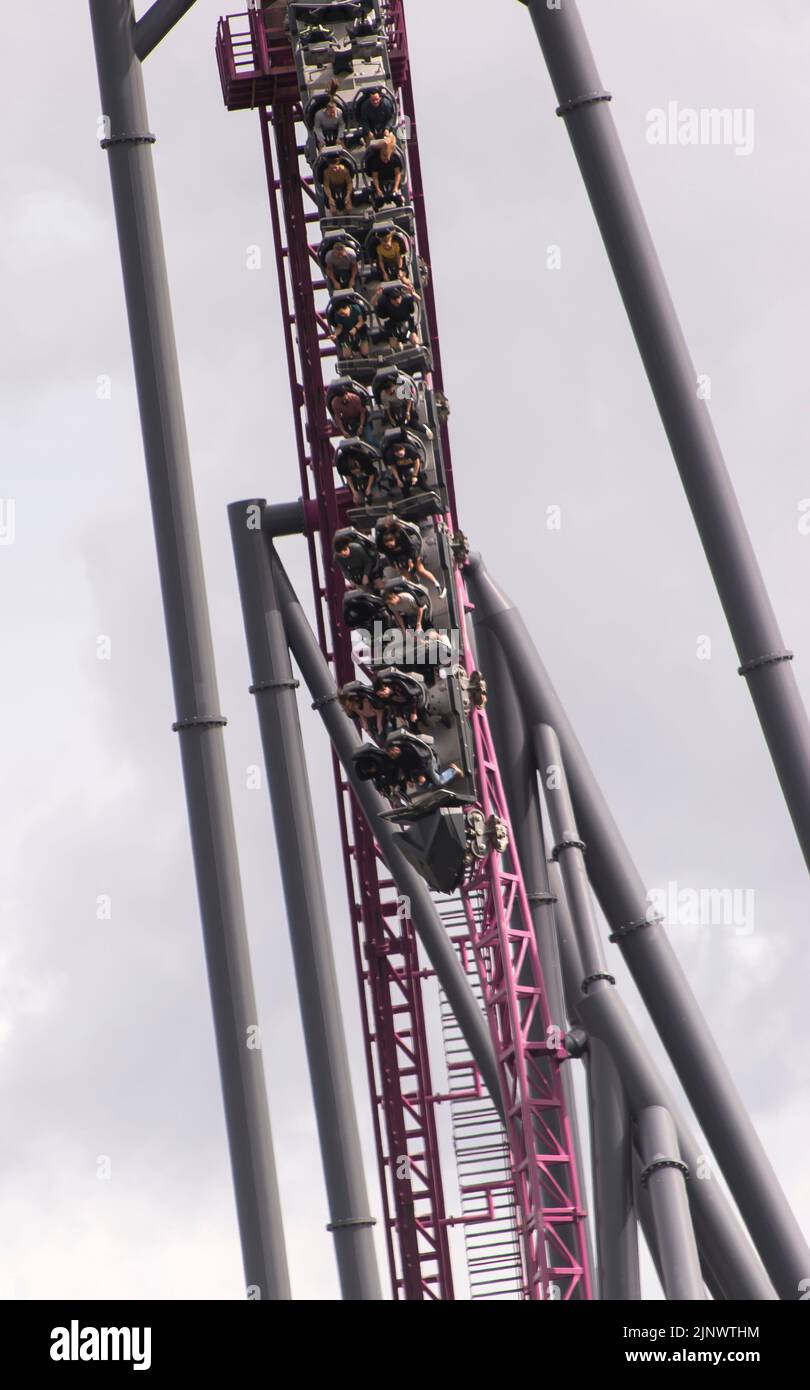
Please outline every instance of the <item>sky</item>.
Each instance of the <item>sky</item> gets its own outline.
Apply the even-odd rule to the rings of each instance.
[[[0,247],[6,333],[0,341],[0,519],[5,731],[0,819],[0,1297],[242,1298],[243,1282],[176,737],[167,655],[107,169],[97,142],[98,94],[87,7],[48,0],[6,15],[4,233]],[[672,922],[669,934],[799,1220],[810,1230],[806,961],[808,879],[713,585],[524,6],[406,0],[461,526],[520,607],[648,886],[661,892],[736,891],[747,915],[736,924]],[[801,1],[581,0],[580,9],[697,369],[711,390],[710,409],[803,694],[810,700],[806,607],[810,559],[806,322],[810,259],[806,98],[810,16]],[[219,6],[200,0],[146,65],[146,83],[220,687],[229,767],[294,1297],[333,1300],[338,1292],[266,787],[254,785],[261,760],[225,508],[240,497],[296,498],[298,479],[257,115],[224,111],[213,49]],[[372,1207],[380,1214],[329,758],[316,718],[301,702]],[[735,145],[650,143],[651,114],[736,109],[746,138]],[[618,983],[657,1058],[659,1045],[612,947]],[[294,539],[281,550],[301,593],[309,593],[305,553]]]

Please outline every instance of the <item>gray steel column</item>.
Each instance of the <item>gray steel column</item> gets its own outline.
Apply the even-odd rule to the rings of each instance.
[[[648,1056],[639,1033],[616,989],[605,981],[598,981],[577,1004],[578,1016],[590,1039],[597,1038],[606,1046],[619,1074],[634,1117],[649,1106],[662,1106],[671,1114],[676,1127],[679,1153],[692,1175],[688,1190],[691,1211],[699,1248],[711,1269],[715,1271],[729,1298],[750,1301],[771,1301],[775,1294],[753,1250],[732,1212],[718,1183],[710,1174],[703,1178],[699,1176],[705,1156],[678,1111],[674,1101],[655,1064]],[[659,1249],[661,1259],[666,1261],[666,1250]]]
[[[487,712],[508,807],[512,832],[529,903],[551,1020],[566,1033],[567,1017],[555,921],[554,895],[550,892],[534,760],[522,721],[521,711],[510,673],[497,644],[486,630],[476,633],[473,612],[473,634],[475,638],[475,663],[488,680],[490,695]],[[586,1194],[581,1128],[577,1112],[572,1069],[567,1066],[560,1071],[580,1192]],[[587,1253],[592,1285],[596,1282],[591,1225],[589,1219],[585,1225]],[[539,1015],[534,1032],[544,1035]]]
[[[595,1033],[589,1034],[589,1044],[594,1164],[600,1258],[603,1274],[603,1299],[640,1298],[637,1236],[633,1195],[632,1158],[632,1129],[626,1094],[621,1078],[621,1062]],[[560,869],[566,904],[571,916],[583,972],[575,998],[586,996],[594,986],[615,983],[607,971],[579,835],[568,788],[559,742],[549,725],[536,725],[532,731],[537,767],[542,780],[554,842],[552,856]]]
[[[562,895],[571,919],[582,975],[571,997],[577,1018],[588,1032],[590,1057],[599,1057],[600,1045],[606,1049],[625,1098],[618,1117],[601,1116],[610,1131],[610,1125],[622,1127],[622,1115],[627,1116],[627,1099],[634,1112],[653,1104],[672,1110],[672,1102],[620,997],[616,994],[614,978],[607,973],[580,841],[559,743],[554,731],[547,725],[537,725],[533,731],[538,767],[545,773],[553,769],[552,778],[544,778],[549,819],[555,840],[554,859],[563,887]],[[709,1185],[699,1179],[689,1192],[694,1204],[693,1217],[701,1232],[701,1245],[720,1270],[728,1270],[739,1298],[768,1298],[772,1294],[762,1271],[720,1194],[706,1190]],[[698,1169],[699,1152],[693,1138],[683,1120],[678,1120],[681,1147],[694,1172]],[[633,1280],[633,1268],[619,1269],[617,1260],[617,1279]],[[627,1150],[627,1176],[631,1175],[631,1159]],[[667,1252],[658,1247],[663,1260]]]
[[[400,895],[409,901],[411,919],[453,1011],[472,1056],[502,1121],[505,1117],[497,1061],[486,1019],[474,996],[424,880],[407,861],[396,843],[396,834],[380,814],[389,808],[371,784],[358,779],[351,754],[361,741],[353,724],[340,707],[329,667],[272,543],[267,542],[270,563],[282,608],[288,643],[360,806],[368,822]]]
[[[690,1218],[686,1187],[686,1175],[680,1158],[675,1127],[668,1111],[660,1106],[651,1106],[641,1111],[637,1118],[640,1150],[644,1166],[640,1182],[647,1185],[650,1195],[657,1247],[660,1254],[665,1294],[669,1301],[701,1301],[706,1299],[697,1248]]]
[[[644,1165],[634,1144],[632,1152],[632,1170],[634,1203],[639,1223],[662,1289],[664,1288],[664,1281],[648,1189],[641,1182],[641,1175]]]
[[[373,1302],[382,1298],[352,1085],[330,932],[328,912],[293,675],[283,623],[261,523],[266,503],[257,499],[232,504],[228,509],[252,676],[269,787],[328,1201],[343,1299]]]
[[[572,144],[698,530],[739,657],[806,862],[810,868],[810,726],[785,646],[705,402],[698,398],[696,374],[614,124],[610,108],[574,0],[565,0],[560,9],[549,8],[545,0],[529,0],[529,7]]]
[[[510,664],[527,724],[548,723],[557,733],[579,828],[586,843],[589,877],[626,962],[765,1265],[782,1299],[797,1299],[800,1280],[810,1277],[810,1252],[661,923],[652,920],[646,890],[527,629],[511,601],[497,587],[478,556],[472,556],[466,572],[478,622],[492,628]]]
[[[601,1299],[607,1301],[638,1301],[641,1297],[636,1216],[633,1191],[632,1147],[632,1126],[627,1101],[618,1071],[607,1047],[597,1036],[590,1036],[588,1043],[588,1085],[590,1102],[594,1201]]]
[[[193,852],[246,1280],[250,1290],[265,1299],[289,1299],[290,1293],[261,1050],[255,1044],[258,1021],[251,972],[207,604],[177,359],[141,69],[133,49],[134,18],[131,0],[89,0],[103,112],[109,123],[108,154],[152,508]]]

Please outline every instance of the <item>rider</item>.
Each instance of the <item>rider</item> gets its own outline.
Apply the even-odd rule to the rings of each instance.
[[[349,585],[353,588],[376,588],[382,572],[381,558],[374,543],[371,538],[355,528],[349,527],[336,531],[333,540],[334,557]]]
[[[326,310],[325,316],[331,330],[330,335],[337,346],[340,357],[345,360],[359,356],[368,357],[370,348],[370,343],[368,323],[368,304],[359,294],[354,293],[338,300],[332,300]]]
[[[359,269],[358,255],[354,247],[341,239],[334,242],[323,257],[323,265],[327,281],[333,290],[354,289]]]
[[[339,445],[335,453],[335,466],[350,490],[354,504],[359,507],[366,504],[378,482],[380,473],[378,452],[371,446],[361,442],[354,443],[347,441]]]
[[[382,285],[375,294],[372,303],[391,347],[396,351],[409,343],[419,346],[418,321],[420,297],[414,290],[409,290],[400,281]]]
[[[404,497],[409,497],[415,488],[426,493],[431,490],[424,476],[424,456],[417,443],[406,438],[394,441],[385,447],[383,457],[397,487],[401,489]]]
[[[381,87],[374,87],[359,94],[355,104],[355,116],[368,144],[373,139],[379,139],[389,131],[394,131],[397,121],[397,113],[396,106],[391,96]]]
[[[406,674],[393,666],[377,672],[373,684],[373,694],[381,713],[385,732],[401,726],[418,726],[425,712],[427,699],[424,681],[420,675]]]
[[[371,406],[371,398],[363,386],[353,381],[341,378],[331,384],[327,391],[327,407],[333,421],[338,429],[345,437],[364,438],[366,434]]]
[[[413,785],[418,790],[443,787],[461,775],[461,769],[454,763],[443,770],[431,742],[421,736],[400,729],[389,734],[385,742],[385,752],[402,770],[407,784]]]
[[[429,595],[423,587],[404,578],[386,580],[381,589],[382,598],[390,617],[394,619],[401,631],[420,632],[425,625],[432,623],[432,611]]]
[[[445,598],[446,590],[425,566],[422,558],[423,538],[419,527],[388,513],[377,522],[375,530],[375,541],[378,553],[404,575],[417,575],[420,582],[423,578],[435,586],[438,598]]]
[[[365,173],[370,177],[372,186],[372,201],[375,209],[391,203],[401,207],[404,201],[401,189],[404,172],[404,162],[397,148],[396,137],[388,131],[381,139],[375,140],[369,145],[364,164]]]

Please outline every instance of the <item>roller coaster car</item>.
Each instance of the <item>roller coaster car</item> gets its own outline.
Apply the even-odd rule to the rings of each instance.
[[[346,437],[360,437],[364,432],[372,406],[372,397],[363,385],[351,379],[340,378],[330,383],[326,391],[326,406],[332,420],[338,430]]]
[[[362,129],[367,138],[379,138],[388,130],[395,132],[398,120],[398,111],[395,97],[387,87],[381,84],[374,84],[363,88],[355,96],[353,106],[353,115],[355,123]]]
[[[419,389],[414,379],[395,365],[389,365],[377,371],[372,381],[372,392],[376,403],[381,408],[390,424],[403,429],[409,425],[417,409],[419,401]]]

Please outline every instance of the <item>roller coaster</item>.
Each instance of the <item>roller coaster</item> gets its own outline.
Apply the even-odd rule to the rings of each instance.
[[[291,657],[330,736],[391,1297],[408,1301],[456,1299],[562,1301],[641,1298],[638,1231],[643,1233],[667,1299],[795,1299],[810,1270],[809,1252],[528,633],[459,525],[404,0],[258,0],[244,12],[219,19],[214,50],[226,109],[257,112],[275,253],[301,493],[292,503],[255,496],[230,504],[229,515],[253,683],[273,810],[342,1296],[373,1301],[382,1297],[351,1088]],[[137,21],[130,0],[91,0],[101,88],[153,503],[182,751],[249,1297],[290,1298],[260,1054],[247,1055],[243,1035],[255,1017],[193,501],[157,215],[140,64],[194,0],[160,0]],[[788,663],[724,469],[633,190],[574,3],[528,5],[630,316],[800,838],[807,847],[810,740]],[[610,972],[596,917],[595,893],[743,1219],[741,1223],[718,1185],[696,1180],[701,1148],[646,1049]],[[312,565],[314,632],[279,559],[275,539],[300,535]],[[430,1023],[437,999],[447,1081],[441,1089]],[[464,1232],[465,1269],[450,1248],[453,1228]],[[455,1172],[449,1177],[444,1117],[449,1117]],[[579,1066],[588,1092],[585,1108],[572,1079]]]

